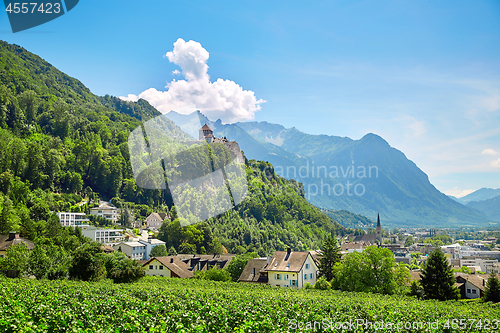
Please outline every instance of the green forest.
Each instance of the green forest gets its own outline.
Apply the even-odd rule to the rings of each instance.
[[[142,220],[152,212],[170,212],[171,220],[165,221],[158,236],[177,251],[216,253],[225,250],[236,253],[252,251],[265,255],[290,247],[295,250],[318,249],[325,235],[333,233],[344,234],[347,230],[306,201],[302,184],[277,176],[270,164],[252,160],[246,162],[245,170],[248,182],[248,197],[235,208],[198,224],[190,225],[177,216],[169,189],[150,190],[137,186],[130,163],[128,140],[130,133],[144,122],[161,114],[145,101],[127,102],[111,96],[97,97],[79,81],[64,74],[39,57],[16,45],[0,42],[0,145],[3,149],[0,155],[0,234],[5,234],[12,230],[19,231],[22,237],[35,241],[43,238],[47,241],[60,237],[59,245],[72,244],[66,246],[68,251],[74,250],[80,242],[74,231],[58,228],[54,211],[86,211],[88,204],[100,200],[109,200],[129,214],[121,214]],[[167,121],[168,130],[178,138],[190,138],[173,123]],[[106,221],[94,220],[98,226]],[[128,218],[121,223],[129,224]]]

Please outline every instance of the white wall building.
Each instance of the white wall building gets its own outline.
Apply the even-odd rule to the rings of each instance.
[[[106,243],[117,242],[124,240],[123,230],[119,229],[102,229],[92,226],[79,226],[82,230],[82,235],[91,239],[96,242],[102,243]]]
[[[110,203],[102,201],[99,203],[99,207],[90,208],[90,214],[100,216],[112,221],[114,223],[118,222],[119,216],[119,209]]]
[[[67,227],[73,227],[83,225],[88,225],[90,221],[89,220],[89,219],[85,217],[85,213],[75,212],[57,212],[56,214],[58,217],[62,226]]]
[[[137,260],[146,260],[146,252],[147,248],[146,245],[139,242],[121,242],[117,244],[112,247],[116,250],[122,249],[121,250],[122,252],[126,254],[129,258]]]
[[[289,249],[286,251],[276,251],[270,260],[268,265],[264,270],[268,275],[268,284],[278,287],[282,287],[303,288],[306,283],[315,284],[317,279],[318,268],[312,256],[309,252],[293,252]]]

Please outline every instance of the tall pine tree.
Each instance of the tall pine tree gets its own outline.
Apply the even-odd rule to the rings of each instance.
[[[424,268],[422,269],[421,282],[424,292],[426,298],[433,299],[437,299],[443,301],[457,299],[459,298],[459,290],[455,285],[455,279],[450,265],[449,265],[447,260],[440,248],[438,248],[430,253]]]
[[[319,274],[324,277],[327,281],[331,281],[333,278],[333,268],[335,264],[341,260],[341,249],[336,238],[329,235],[323,242],[321,249],[321,254],[319,257]]]
[[[485,294],[484,295],[485,301],[490,301],[495,303],[500,302],[500,283],[495,273],[492,271],[488,279],[485,290]]]

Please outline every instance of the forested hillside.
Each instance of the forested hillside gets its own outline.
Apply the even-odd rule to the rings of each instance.
[[[250,195],[235,209],[202,223],[183,227],[172,208],[172,200],[168,190],[146,190],[137,186],[131,169],[128,145],[128,137],[131,131],[141,125],[141,121],[157,116],[158,112],[145,101],[125,102],[111,96],[99,97],[92,94],[81,82],[64,74],[42,59],[18,46],[0,42],[0,161],[0,235],[12,230],[19,230],[23,236],[34,240],[38,237],[51,235],[44,231],[51,216],[50,211],[72,210],[79,211],[87,209],[82,199],[113,199],[113,203],[126,208],[138,219],[142,219],[153,211],[171,211],[172,221],[167,221],[162,229],[170,231],[159,235],[177,250],[219,252],[223,245],[230,251],[256,250],[262,255],[290,246],[296,249],[317,248],[324,235],[331,232],[343,232],[343,228],[305,200],[303,187],[294,181],[288,181],[276,175],[269,164],[252,161],[246,166]],[[189,137],[171,122],[168,128],[179,137]],[[177,233],[171,233],[173,227]]]

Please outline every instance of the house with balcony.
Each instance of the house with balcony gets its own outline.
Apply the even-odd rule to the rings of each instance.
[[[57,212],[56,214],[58,217],[62,226],[65,227],[73,227],[85,225],[89,225],[90,220],[87,218],[85,213],[77,212]]]
[[[122,229],[106,229],[98,228],[94,226],[82,225],[84,226],[78,226],[82,231],[82,235],[91,239],[96,242],[101,243],[108,243],[119,242],[124,240],[124,234]]]
[[[90,213],[91,215],[95,215],[103,217],[113,222],[113,223],[117,223],[117,222],[119,218],[119,209],[110,203],[104,201],[100,201],[98,207],[96,207],[90,208]]]
[[[279,287],[303,288],[307,282],[313,285],[316,283],[318,271],[318,267],[310,252],[292,252],[290,248],[286,251],[276,251],[263,271],[267,272],[268,284]]]

